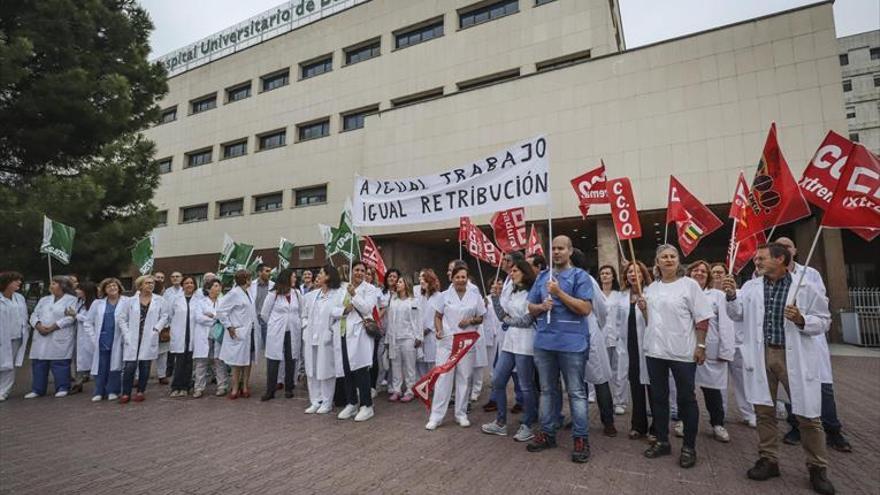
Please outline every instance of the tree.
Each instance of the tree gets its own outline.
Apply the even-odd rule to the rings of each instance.
[[[45,173],[66,172],[84,165],[83,159],[95,155],[101,148],[127,133],[137,132],[157,119],[159,111],[156,102],[167,90],[165,69],[159,64],[148,62],[149,47],[148,37],[153,25],[146,12],[133,0],[42,0],[38,1],[11,0],[3,2],[3,13],[0,17],[0,170],[3,182],[27,179]]]
[[[133,133],[104,147],[98,156],[82,167],[81,172],[71,176],[45,175],[32,179],[26,188],[2,187],[0,198],[0,243],[0,269],[16,269],[26,274],[28,278],[37,278],[48,271],[45,257],[37,254],[42,236],[42,219],[44,214],[54,219],[77,229],[70,266],[62,267],[56,264],[56,273],[76,273],[98,280],[107,276],[117,276],[131,264],[130,249],[137,240],[147,234],[156,225],[156,208],[150,202],[159,181],[158,166],[152,158],[154,151],[154,144]]]

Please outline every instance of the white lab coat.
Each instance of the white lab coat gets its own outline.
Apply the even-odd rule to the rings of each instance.
[[[509,326],[506,331],[502,331],[501,344],[501,351],[516,354],[534,356],[534,345],[535,327],[532,325],[527,327],[523,327]],[[528,313],[528,290],[523,289],[512,293],[505,299],[499,298],[499,303],[507,316],[517,319],[525,317]]]
[[[486,309],[481,295],[478,290],[471,290],[470,286],[466,289],[464,297],[460,298],[453,285],[452,285],[440,295],[443,297],[437,299],[434,310],[442,315],[442,324],[443,338],[438,341],[438,347],[442,347],[448,350],[452,350],[453,334],[479,330],[476,326],[460,329],[459,324],[462,320],[474,318],[485,315]],[[475,348],[482,347],[485,353],[485,347],[478,341],[470,350],[468,354],[476,354]]]
[[[169,351],[172,353],[181,353],[191,350],[193,337],[196,323],[196,306],[197,298],[195,291],[189,300],[189,322],[190,344],[188,349],[186,345],[187,305],[186,297],[182,293],[170,300],[166,299],[168,306],[168,317],[170,329],[170,342]]]
[[[600,295],[593,298],[593,309],[586,319],[589,329],[590,341],[588,357],[585,364],[585,373],[584,378],[586,382],[596,385],[608,382],[612,379],[612,372],[606,345],[606,337],[602,329],[605,323],[608,312],[607,298],[601,293],[601,288],[594,278],[590,276],[593,286],[593,293]]]
[[[190,311],[195,314],[195,326],[191,334],[190,349],[193,353],[193,359],[208,359],[210,352],[211,332],[215,322],[219,321],[217,317],[217,310],[222,300],[223,296],[218,297],[216,303],[206,296],[200,296],[197,300],[193,301]],[[214,359],[218,358],[223,344],[219,342],[214,342]]]
[[[50,294],[40,299],[30,318],[30,323],[33,328],[39,322],[46,326],[57,324],[60,328],[47,335],[43,335],[34,329],[30,355],[31,360],[67,360],[72,359],[75,345],[75,330],[76,322],[74,318],[65,315],[65,309],[70,308],[75,308],[78,300],[74,295],[65,294],[56,301],[54,296]]]
[[[833,378],[831,365],[830,352],[826,335],[822,334],[814,337],[820,350],[819,360],[820,370],[820,377],[821,383],[833,383]],[[827,291],[820,273],[812,267],[801,265],[795,262],[795,268],[792,273],[793,283],[797,283],[801,275],[801,270],[807,269],[804,278],[803,283],[812,285],[816,289],[818,293],[827,298]]]
[[[437,345],[434,322],[435,308],[442,293],[438,291],[428,298],[423,295],[419,295],[419,308],[423,340],[421,349],[424,362],[433,363],[436,361]]]
[[[116,324],[120,331],[123,338],[123,361],[148,361],[157,359],[159,352],[159,332],[167,326],[168,318],[166,303],[162,297],[154,294],[146,316],[143,333],[139,337],[140,327],[140,297],[139,292],[117,305],[116,314]]]
[[[216,311],[217,318],[226,329],[219,357],[223,361],[230,366],[249,366],[255,364],[262,348],[261,332],[258,327],[257,316],[253,302],[246,291],[237,285],[221,299]],[[229,332],[229,328],[234,328],[236,334],[234,339]],[[253,360],[251,353],[253,349]]]
[[[324,380],[336,377],[333,340],[334,325],[338,329],[338,317],[334,315],[334,309],[342,304],[345,293],[343,289],[332,289],[324,293],[319,289],[308,292],[305,297],[304,307],[308,316],[306,326],[303,331],[304,359],[304,366],[308,377],[313,379]]]
[[[612,348],[618,346],[620,327],[619,322],[619,313],[618,308],[619,300],[622,296],[621,291],[613,291],[606,296],[601,290],[594,291],[594,299],[603,298],[605,308],[604,321],[601,326],[606,339],[606,347]]]
[[[91,327],[88,323],[89,315],[89,309],[85,308],[84,301],[78,300],[76,308],[76,372],[90,371],[95,352],[95,346],[93,336],[91,333]]]
[[[8,299],[0,293],[0,371],[6,371],[22,365],[29,336],[27,306],[25,298],[20,293],[13,293],[12,298]],[[12,343],[18,340],[18,349],[14,349]]]
[[[621,296],[617,301],[617,307],[619,326],[619,337],[618,344],[616,348],[618,355],[617,375],[619,380],[635,379],[632,377],[628,377],[628,370],[630,357],[628,351],[628,329],[631,305],[630,304],[630,290],[621,291]],[[638,359],[640,372],[638,379],[640,384],[649,385],[650,383],[646,365],[646,360],[644,352],[643,341],[646,324],[642,313],[637,306],[632,308],[635,313],[636,331],[638,342],[637,347],[639,351]]]
[[[387,310],[388,322],[385,338],[389,348],[389,359],[397,359],[397,345],[402,344],[414,347],[416,340],[423,341],[422,325],[418,302],[415,298],[402,299],[393,294]]]
[[[251,299],[251,301],[256,301],[257,290],[258,282],[257,280],[253,280],[250,285],[247,292]],[[268,291],[272,291],[275,285],[274,281],[268,280]],[[267,292],[267,299],[269,294]],[[264,302],[265,305],[265,299]]]
[[[87,332],[91,338],[94,352],[93,353],[90,368],[90,374],[95,375],[99,374],[100,352],[99,342],[101,332],[103,328],[104,316],[106,309],[106,298],[102,298],[94,301],[89,310],[86,322]],[[114,311],[114,335],[111,347],[110,371],[118,371],[122,369],[123,365],[123,339],[120,327],[116,322],[120,311],[126,306],[125,302],[128,298],[124,296],[120,296],[117,300],[116,307]]]
[[[346,347],[350,370],[354,371],[366,367],[372,366],[373,347],[376,341],[365,332],[362,316],[370,317],[374,308],[379,302],[381,290],[371,284],[361,283],[355,290],[355,296],[350,298],[353,308],[347,315],[343,316],[345,299],[348,294],[347,284],[343,284],[335,304],[331,311],[332,329],[333,358],[336,377],[343,377],[344,373],[342,357],[342,345],[340,329],[342,318],[345,318],[346,326]],[[390,305],[389,312],[386,312],[386,322],[391,322]]]
[[[704,291],[712,306],[714,315],[709,319],[709,325],[705,343],[706,347],[705,353],[706,357],[704,364],[697,367],[695,378],[695,382],[697,386],[713,389],[723,390],[727,389],[728,363],[733,361],[736,348],[734,323],[727,314],[725,296],[723,292],[716,289],[709,288]]]
[[[797,294],[796,304],[805,320],[804,328],[800,329],[788,319],[784,320],[786,362],[792,408],[795,414],[809,418],[818,418],[821,414],[820,349],[814,336],[822,335],[829,330],[831,319],[826,298],[817,292],[814,286],[805,284]],[[737,299],[726,303],[726,309],[732,320],[744,322],[744,342],[741,348],[743,358],[745,394],[751,404],[773,406],[766,375],[763,326],[764,312],[764,295],[763,278],[756,278],[744,284]],[[787,304],[791,304],[797,281],[793,280],[787,296]]]
[[[301,351],[302,335],[301,308],[303,296],[294,288],[288,295],[279,295],[273,290],[267,295],[262,308],[261,317],[267,324],[265,351],[265,358],[280,361],[284,360],[284,340],[286,334],[290,333],[290,350],[292,358],[297,360]]]

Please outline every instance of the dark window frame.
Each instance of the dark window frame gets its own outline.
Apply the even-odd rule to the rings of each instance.
[[[378,37],[347,47],[343,49],[344,61],[344,66],[346,67],[381,56],[381,37]],[[369,56],[360,56],[365,52],[370,51]],[[356,54],[358,56],[357,60],[352,60]]]
[[[253,85],[252,81],[248,81],[232,86],[225,89],[225,104],[228,104],[244,100],[253,96]],[[241,97],[233,98],[232,97],[233,94],[242,90],[246,90],[246,95]]]
[[[460,82],[456,84],[458,91],[464,91],[471,90],[515,79],[520,77],[521,73],[520,68],[517,68],[508,70]]]
[[[204,204],[193,205],[185,207],[180,207],[180,223],[185,224],[196,223],[206,221],[209,219],[210,208],[208,203],[202,203]],[[197,218],[187,220],[186,217],[187,211],[198,209],[201,209],[204,208],[205,213],[203,217],[201,216]]]
[[[296,125],[297,133],[297,142],[301,142],[310,141],[330,136],[330,117],[319,119]],[[316,136],[304,136],[304,134],[317,127],[321,125],[321,134]]]
[[[260,94],[279,89],[290,84],[290,67],[261,76],[260,77]],[[267,85],[271,84],[275,84],[275,81],[281,81],[281,83],[267,88]]]
[[[458,26],[459,30],[467,29],[475,26],[484,24],[519,12],[519,0],[499,0],[491,3],[481,2],[475,5],[465,7],[458,10]]]
[[[168,226],[168,210],[157,210],[157,222],[155,227],[163,227]]]
[[[299,63],[300,72],[299,79],[301,80],[310,79],[333,71],[333,54],[331,53]],[[320,72],[316,71],[312,73],[307,73],[309,70],[318,67],[322,68]]]
[[[284,196],[283,191],[278,191],[269,193],[253,196],[253,213],[262,213],[275,211],[279,211],[283,209]],[[273,198],[278,195],[280,198],[277,203],[270,203],[273,204],[277,204],[277,207],[267,208],[269,207],[264,207],[263,209],[259,209],[259,201],[269,198]]]
[[[177,112],[178,104],[161,110],[160,116],[159,125],[166,124],[173,122],[177,120]],[[173,114],[173,117],[169,119],[166,119],[166,116],[172,114]]]
[[[185,158],[184,168],[193,168],[209,164],[213,162],[213,146],[195,150],[185,153]],[[193,157],[206,154],[208,154],[208,159],[204,162],[193,164]]]
[[[855,107],[846,107],[845,112],[846,110],[846,118],[856,118],[856,111]]]
[[[190,115],[200,114],[211,110],[217,108],[217,94],[215,91],[214,93],[190,100]],[[200,107],[203,103],[207,105],[203,108]]]
[[[229,199],[230,200],[217,201],[216,208],[216,218],[220,219],[223,218],[232,218],[242,216],[244,216],[244,199],[242,196],[241,198]],[[238,203],[239,209],[237,214],[223,214],[223,207],[233,203]]]
[[[293,196],[293,207],[297,208],[322,205],[327,204],[328,190],[328,184],[325,183],[311,186],[296,188],[292,190]],[[299,198],[300,193],[306,193],[314,191],[319,192],[323,189],[323,201],[309,201],[301,203]],[[315,196],[321,197],[319,194]]]
[[[367,116],[377,114],[380,110],[380,104],[376,104],[341,113],[340,132],[345,132],[357,130],[363,128],[365,119]],[[356,119],[360,125],[353,127],[347,127],[347,124],[351,118]]]
[[[850,141],[857,143],[861,141],[859,141],[860,137],[859,134],[856,132],[851,132],[848,137]]]
[[[392,34],[394,41],[394,50],[399,50],[423,43],[431,40],[443,37],[445,34],[445,23],[444,16],[440,16],[394,31]],[[406,41],[406,44],[401,44],[402,39]]]
[[[547,71],[579,64],[591,60],[591,49],[581,51],[562,56],[540,61],[535,63],[536,72],[540,72]]]
[[[248,140],[247,138],[243,138],[237,140],[231,141],[221,144],[221,159],[224,160],[231,159],[247,155]],[[240,145],[244,145],[243,150],[241,153],[231,155],[227,153],[227,150]]]
[[[869,59],[872,60],[880,60],[880,48],[869,48]]]
[[[848,53],[843,53],[845,54],[839,54],[839,65],[841,66],[845,66],[849,65],[849,60]]]
[[[444,96],[444,87],[439,87],[428,90],[400,97],[391,100],[391,104],[393,108],[396,108],[420,103],[442,97]]]
[[[848,79],[842,81],[842,88],[844,93],[853,91],[852,80]]]
[[[257,135],[257,147],[260,152],[274,149],[286,146],[287,145],[286,134],[286,128],[283,128],[265,132]],[[267,140],[280,136],[280,142],[273,144]]]
[[[156,160],[157,166],[158,164],[159,174],[162,175],[173,172],[173,157],[169,156],[161,159]],[[163,164],[167,163],[167,170],[163,171]]]

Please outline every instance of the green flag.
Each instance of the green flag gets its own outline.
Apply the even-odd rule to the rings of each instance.
[[[279,244],[278,251],[279,265],[278,269],[284,269],[288,267],[293,258],[293,252],[295,244],[286,239],[282,237]]]
[[[351,203],[349,199],[346,199],[345,206],[340,218],[340,222],[338,227],[331,230],[331,237],[328,246],[328,256],[332,256],[336,254],[341,254],[351,260],[360,255],[360,248],[357,236],[354,231],[351,213]]]
[[[257,269],[259,265],[263,263],[262,256],[257,256],[247,265],[247,269],[250,273],[252,278],[255,278],[257,275]]]
[[[154,253],[155,241],[154,237],[151,235],[139,241],[136,244],[131,251],[132,260],[142,275],[152,272],[154,264]]]
[[[60,262],[64,264],[68,264],[71,257],[75,232],[74,228],[52,220],[44,215],[43,238],[40,248],[40,253],[45,253],[53,257]]]
[[[220,254],[218,275],[224,286],[228,285],[232,282],[235,272],[241,269],[247,269],[250,262],[254,249],[252,245],[236,242],[227,234],[224,234],[224,242]]]

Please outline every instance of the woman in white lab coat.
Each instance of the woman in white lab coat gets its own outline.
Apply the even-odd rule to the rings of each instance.
[[[392,381],[389,400],[393,401],[409,402],[414,398],[412,388],[416,380],[416,357],[417,349],[422,345],[423,335],[418,303],[414,297],[411,286],[405,277],[400,277],[397,282],[396,292],[392,295],[387,313],[388,317],[385,339],[388,346],[389,357],[391,361]]]
[[[0,402],[6,401],[13,386],[15,377],[15,368],[22,365],[29,335],[27,305],[24,296],[19,293],[24,276],[17,272],[7,271],[0,273]]]
[[[224,295],[216,311],[217,317],[226,330],[220,352],[220,359],[232,368],[232,382],[228,398],[234,400],[238,398],[239,394],[244,398],[250,398],[249,380],[252,366],[256,361],[258,354],[258,350],[262,348],[262,344],[255,307],[248,291],[250,284],[250,272],[243,269],[237,271],[234,276],[235,287]]]
[[[434,310],[441,295],[439,279],[433,269],[425,269],[420,272],[419,279],[419,293],[418,300],[422,333],[422,343],[417,372],[418,376],[424,376],[429,370],[435,366],[437,349],[437,341],[435,336],[434,319]]]
[[[703,289],[712,306],[713,314],[709,321],[709,327],[706,339],[706,361],[696,369],[696,385],[702,389],[706,406],[709,413],[714,438],[720,442],[726,443],[730,441],[730,437],[724,425],[724,398],[727,394],[728,363],[733,360],[735,349],[735,332],[732,320],[727,316],[725,296],[720,290],[713,288],[713,275],[709,263],[700,259],[690,264],[687,270],[687,276],[693,278]]]
[[[89,374],[94,355],[94,342],[91,333],[91,327],[88,322],[89,309],[97,298],[97,285],[88,280],[84,280],[76,285],[75,293],[78,299],[75,308],[67,308],[67,315],[76,318],[76,332],[75,363],[76,368],[75,381],[70,391],[71,394],[80,393],[83,389],[83,385]]]
[[[280,368],[283,361],[283,381],[286,398],[292,398],[294,393],[294,376],[297,364],[295,359],[300,355],[302,339],[302,329],[301,314],[303,297],[295,286],[297,273],[291,268],[286,268],[278,274],[277,281],[266,297],[261,310],[261,317],[267,324],[265,352],[267,371],[266,389],[261,401],[273,400],[279,377]]]
[[[73,286],[69,278],[65,276],[54,276],[50,284],[50,294],[40,299],[30,318],[30,323],[34,330],[30,353],[33,377],[31,392],[24,396],[27,400],[45,395],[48,387],[48,375],[50,367],[54,378],[56,397],[67,397],[70,387],[70,367],[76,341],[75,336],[76,319],[66,315],[68,308],[75,308],[77,302]]]
[[[197,298],[194,309],[196,321],[191,343],[191,349],[195,366],[195,378],[193,398],[202,398],[207,385],[207,371],[209,367],[213,367],[216,383],[216,390],[215,395],[219,397],[226,395],[228,388],[228,376],[226,366],[219,358],[225,330],[217,317],[217,312],[222,296],[222,284],[219,279],[212,277],[206,279],[203,287],[204,295]]]
[[[623,273],[621,298],[617,307],[619,327],[617,351],[618,357],[616,373],[622,383],[628,383],[631,397],[631,424],[629,438],[634,440],[653,436],[654,426],[648,422],[648,406],[650,394],[650,388],[643,346],[643,338],[646,324],[643,314],[635,305],[640,294],[639,289],[643,289],[652,282],[652,278],[645,265],[638,260],[635,265],[631,261],[625,266]]]
[[[309,394],[310,406],[305,410],[306,414],[326,414],[332,411],[336,377],[336,369],[334,356],[333,335],[339,328],[339,316],[334,316],[335,309],[342,305],[346,293],[341,287],[341,281],[338,271],[331,265],[325,265],[315,277],[315,287],[307,295],[304,304],[308,316],[306,326],[303,331],[304,358]]]
[[[99,402],[105,398],[109,400],[117,400],[121,392],[121,377],[123,365],[123,339],[120,329],[116,324],[116,314],[123,309],[123,302],[126,298],[122,295],[123,287],[120,281],[114,278],[106,278],[98,285],[98,295],[102,297],[94,301],[89,309],[87,321],[87,330],[92,339],[94,351],[90,368],[91,373],[95,378],[95,388],[93,393],[92,402]]]
[[[602,329],[606,339],[606,346],[608,353],[609,363],[612,370],[618,370],[618,353],[617,346],[620,339],[619,334],[621,330],[619,322],[620,305],[627,302],[623,300],[616,269],[610,265],[604,265],[599,268],[598,275],[598,281],[601,289],[598,293],[604,300],[604,305],[606,309]],[[626,385],[617,373],[613,373],[611,385],[614,407],[614,414],[621,415],[625,413],[627,401]]]
[[[452,284],[444,293],[435,308],[435,330],[438,341],[437,362],[446,362],[452,353],[453,335],[462,332],[478,332],[477,327],[482,324],[486,310],[483,298],[479,292],[468,288],[468,267],[456,265],[451,272]],[[475,351],[473,347],[469,352],[462,357],[453,370],[443,374],[436,381],[429,420],[425,428],[434,431],[441,423],[446,413],[453,386],[453,379],[455,383],[455,418],[458,424],[463,427],[471,426],[467,416],[468,388],[475,361]],[[481,345],[478,340],[474,347]]]
[[[153,292],[155,281],[152,276],[145,275],[137,278],[134,285],[137,293],[123,302],[116,315],[116,323],[123,337],[123,358],[122,393],[119,402],[124,404],[132,400],[138,403],[146,399],[144,395],[149,377],[152,363],[159,356],[159,332],[166,327],[168,318],[165,300]],[[136,372],[138,376],[137,392],[131,397]]]
[[[199,297],[197,290],[195,278],[191,276],[184,276],[181,282],[181,291],[176,295],[172,295],[167,292],[164,298],[169,306],[170,345],[169,346],[170,358],[174,360],[170,397],[187,397],[191,386],[193,370],[192,342],[195,329],[197,312],[195,307]]]
[[[365,282],[366,265],[359,261],[352,263],[352,281],[340,290],[344,294],[342,299],[332,312],[335,323],[332,327],[333,333],[334,362],[337,378],[343,378],[343,384],[346,396],[346,405],[336,418],[343,420],[354,417],[355,421],[367,421],[374,416],[371,388],[370,368],[372,363],[374,339],[366,333],[364,319],[370,318],[379,301],[380,292],[378,288]]]

